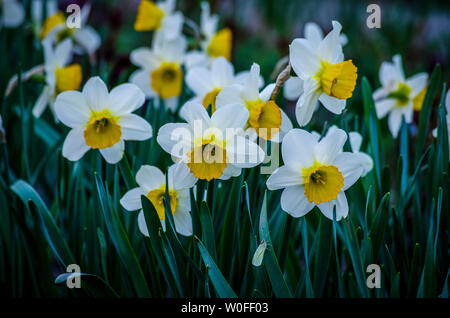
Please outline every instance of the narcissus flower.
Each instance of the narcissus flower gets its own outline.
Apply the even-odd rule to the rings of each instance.
[[[90,10],[90,5],[88,3],[82,7],[80,14],[80,27],[70,28],[66,22],[66,18],[62,12],[58,11],[52,15],[47,17],[44,22],[40,34],[41,40],[48,40],[52,42],[52,44],[59,43],[68,38],[72,40],[76,46],[74,48],[77,52],[84,50],[90,55],[92,55],[99,48],[101,41],[99,34],[90,26],[86,25]]]
[[[294,71],[303,82],[303,91],[297,103],[296,110],[296,117],[300,126],[304,126],[309,123],[318,100],[330,111],[336,114],[340,114],[346,106],[346,99],[351,97],[356,84],[357,70],[351,60],[344,61],[340,40],[341,25],[337,22],[333,20],[333,30],[322,40],[318,42],[305,39],[295,39],[290,46],[290,62]]]
[[[389,114],[388,121],[389,128],[393,136],[397,137],[403,118],[405,119],[405,123],[411,123],[413,118],[413,110],[420,110],[425,96],[426,89],[428,78],[428,74],[423,72],[406,79],[404,74],[400,55],[393,56],[393,63],[387,62],[383,62],[380,68],[379,77],[382,87],[376,90],[373,95],[378,118],[382,118]]]
[[[71,129],[65,140],[62,150],[63,156],[72,161],[78,161],[89,149],[98,149],[108,163],[115,164],[121,160],[125,148],[124,140],[146,140],[152,136],[152,129],[149,123],[142,118],[132,113],[143,105],[145,98],[144,94],[136,85],[128,83],[117,86],[109,92],[104,82],[98,77],[92,77],[84,86],[82,92],[74,91],[67,91],[58,95],[55,105],[55,111],[58,119]]]
[[[0,27],[13,28],[17,27],[23,23],[25,15],[24,9],[22,5],[19,1],[15,0],[2,0],[0,3]]]
[[[181,12],[178,11],[174,12],[176,4],[176,0],[167,0],[156,3],[149,0],[142,0],[139,5],[134,27],[135,31],[156,31],[166,38],[173,39],[177,37],[181,34],[184,18]]]
[[[210,117],[201,103],[189,102],[182,107],[180,113],[181,117],[185,119],[188,123],[170,123],[162,126],[158,133],[157,141],[164,150],[172,155],[173,160],[186,162],[188,167],[195,177],[209,181],[213,179],[226,179],[232,176],[238,176],[241,172],[241,168],[248,168],[253,167],[261,163],[265,156],[264,152],[257,144],[242,136],[243,130],[250,114],[247,110],[236,104],[231,104],[220,108]]]
[[[219,57],[212,62],[211,68],[209,68],[202,66],[195,67],[188,71],[186,78],[186,85],[195,93],[195,97],[191,100],[201,103],[206,109],[210,104],[212,112],[215,112],[216,108],[216,98],[217,96],[223,88],[239,83],[244,84],[249,75],[248,71],[241,72],[235,75],[233,65],[223,57]],[[259,78],[260,84],[264,84],[262,78]]]
[[[149,236],[142,207],[141,196],[146,196],[153,205],[159,217],[164,231],[166,230],[165,220],[166,216],[164,203],[166,187],[166,177],[157,167],[145,165],[140,168],[136,176],[136,180],[138,187],[130,190],[124,195],[120,201],[121,205],[128,211],[140,210],[138,221],[139,228],[142,234]],[[191,207],[189,189],[193,187],[197,180],[184,163],[178,163],[169,167],[168,172],[168,188],[170,207],[173,216],[175,227],[177,232],[185,236],[192,236],[192,221],[190,213]]]
[[[245,81],[242,85],[238,84],[225,88],[217,95],[216,104],[217,109],[229,104],[239,104],[243,109],[247,109],[249,113],[249,117],[246,126],[248,135],[257,135],[267,140],[280,141],[284,134],[292,128],[292,124],[289,118],[279,106],[272,100],[270,100],[270,96],[275,86],[274,83],[267,85],[263,91],[259,92],[259,84],[260,70],[259,65],[254,63],[251,68],[250,73]]]
[[[69,64],[72,57],[72,42],[67,38],[54,49],[52,47],[51,41],[43,41],[45,65],[46,85],[44,89],[34,105],[32,112],[35,117],[40,117],[47,105],[50,105],[52,111],[56,97],[59,93],[70,90],[78,90],[80,87],[82,79],[82,70],[79,64]]]
[[[347,139],[345,131],[335,128],[319,141],[316,136],[302,129],[293,129],[285,135],[282,145],[282,155],[285,165],[274,171],[267,181],[267,187],[271,190],[284,189],[281,196],[281,208],[294,217],[301,217],[317,206],[327,218],[333,219],[333,210],[336,206],[336,219],[345,218],[348,214],[349,207],[344,191],[354,184],[361,175],[363,170],[361,160],[357,154],[350,152],[343,152],[342,149]]]
[[[201,15],[200,28],[203,39],[201,43],[201,51],[193,51],[188,53],[186,57],[186,65],[188,69],[195,66],[207,66],[215,59],[219,57],[223,57],[228,60],[231,60],[232,40],[232,32],[229,28],[225,28],[218,30],[218,16],[215,14],[211,15],[209,3],[205,1],[201,5]]]
[[[448,134],[450,136],[450,91],[449,89],[446,95],[445,102],[446,113],[446,118]],[[439,128],[435,128],[432,132],[432,133],[435,138],[437,137],[438,129]],[[449,139],[449,150],[450,148],[450,138]],[[450,156],[449,158],[449,163],[450,161]]]
[[[154,39],[152,49],[144,47],[139,48],[132,51],[130,57],[132,63],[140,68],[131,75],[130,81],[140,87],[147,97],[151,98],[158,97],[164,99],[166,107],[175,110],[178,103],[178,97],[182,94],[183,76],[182,65],[187,44],[186,39],[182,36],[170,40],[158,34]]]

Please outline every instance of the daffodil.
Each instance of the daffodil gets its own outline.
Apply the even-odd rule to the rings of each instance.
[[[186,56],[186,65],[188,69],[195,66],[208,66],[215,59],[219,57],[223,57],[228,60],[231,60],[232,38],[232,33],[229,28],[225,28],[218,30],[218,16],[215,14],[211,15],[209,3],[205,1],[201,3],[201,13],[200,30],[203,38],[201,42],[201,51],[191,51]]]
[[[357,69],[351,60],[344,60],[340,39],[341,25],[337,22],[333,20],[333,30],[324,38],[318,42],[304,38],[300,39],[295,39],[290,46],[290,62],[294,71],[303,82],[303,91],[296,105],[296,117],[300,126],[304,126],[309,123],[318,101],[330,111],[336,114],[340,114],[345,107],[347,99],[351,97],[356,84],[357,73]]]
[[[178,104],[178,99],[182,92],[183,76],[182,65],[187,44],[186,39],[182,36],[170,40],[158,34],[154,39],[152,48],[142,47],[132,51],[130,57],[132,63],[140,68],[130,76],[130,81],[140,87],[148,98],[153,98],[158,97],[164,100],[166,107],[175,110]]]
[[[51,110],[54,111],[53,107],[57,95],[62,92],[70,90],[78,90],[80,87],[82,79],[82,70],[80,64],[69,64],[72,58],[72,50],[73,46],[70,40],[66,39],[53,49],[50,41],[43,41],[45,65],[46,84],[41,94],[38,98],[31,113],[36,117],[40,117],[48,105],[50,105]]]
[[[176,4],[176,0],[171,0],[161,1],[156,3],[150,0],[142,0],[139,5],[134,27],[135,31],[156,31],[166,38],[171,39],[175,39],[181,34],[184,18],[181,12],[178,11],[174,12]]]
[[[80,17],[80,27],[71,28],[67,25],[65,16],[62,12],[58,11],[45,19],[40,34],[41,40],[48,40],[52,42],[52,44],[56,44],[68,38],[72,40],[76,46],[73,48],[78,52],[85,51],[91,56],[99,48],[101,41],[99,34],[90,26],[86,25],[90,10],[90,5],[86,4],[81,8]]]
[[[383,62],[380,68],[379,77],[382,87],[376,90],[373,95],[378,118],[382,118],[389,114],[388,121],[389,128],[393,136],[397,137],[402,121],[403,117],[406,123],[411,123],[413,119],[413,111],[421,109],[426,90],[428,78],[428,74],[423,72],[406,79],[404,74],[400,55],[393,56],[393,63],[387,62]]]
[[[23,23],[25,17],[25,13],[24,9],[22,5],[19,1],[15,0],[0,0],[0,30],[2,26],[6,28],[13,28],[17,27]]]
[[[316,206],[328,218],[333,220],[333,210],[336,206],[336,219],[339,220],[346,217],[349,209],[347,200],[344,191],[354,184],[362,174],[363,167],[360,156],[351,152],[343,152],[342,150],[347,138],[345,131],[336,128],[329,132],[319,141],[316,136],[302,129],[293,129],[285,135],[282,145],[282,157],[285,165],[274,171],[267,181],[267,187],[271,190],[284,189],[281,196],[281,208],[294,217],[302,217]]]
[[[284,134],[292,128],[292,124],[289,118],[279,106],[274,101],[270,99],[271,94],[275,87],[274,83],[267,85],[260,93],[259,86],[260,69],[258,64],[254,63],[251,68],[250,73],[245,81],[242,85],[237,84],[224,88],[218,95],[216,101],[216,108],[219,109],[229,104],[235,104],[239,105],[244,109],[248,110],[249,114],[248,120],[246,124],[247,134],[261,137],[268,140],[276,141],[280,141]]]
[[[219,57],[213,61],[210,68],[203,66],[198,66],[189,70],[186,76],[186,85],[195,93],[195,97],[191,100],[201,103],[206,109],[210,104],[212,112],[215,112],[216,108],[216,100],[217,96],[223,88],[228,87],[234,84],[244,84],[251,72],[243,71],[235,75],[233,65],[223,57]],[[259,79],[259,86],[263,85],[263,80],[261,76]]]
[[[136,176],[136,180],[138,187],[130,190],[124,195],[120,201],[121,205],[128,211],[140,210],[138,221],[139,228],[142,234],[149,236],[142,207],[141,196],[147,197],[154,207],[157,213],[164,231],[166,230],[165,220],[166,216],[164,203],[166,187],[166,177],[157,167],[146,165],[140,168]],[[168,190],[170,205],[170,209],[173,216],[175,227],[177,232],[185,236],[192,236],[192,221],[190,213],[191,207],[189,189],[193,187],[197,180],[184,163],[178,163],[169,167],[168,172]]]
[[[210,117],[202,104],[194,102],[188,102],[182,108],[180,112],[181,117],[185,119],[187,123],[170,123],[161,127],[158,133],[157,141],[164,150],[170,154],[175,161],[184,161],[195,177],[209,181],[213,179],[226,179],[232,176],[238,176],[241,172],[241,168],[248,168],[253,167],[261,163],[265,155],[263,150],[254,142],[241,135],[249,116],[248,110],[236,104],[232,104],[219,108]]]
[[[115,164],[121,160],[125,148],[124,140],[146,140],[152,136],[152,129],[149,123],[137,115],[132,113],[143,105],[145,98],[144,94],[136,85],[128,83],[117,86],[109,92],[104,82],[98,77],[92,77],[84,86],[82,92],[76,91],[67,91],[58,95],[55,105],[56,116],[60,121],[71,129],[65,140],[62,151],[64,157],[72,161],[78,161],[89,149],[98,149],[108,163]]]
[[[450,136],[450,91],[449,89],[446,95],[445,102],[446,113],[446,118],[448,134]],[[432,133],[435,138],[437,137],[438,129],[439,128],[435,128],[432,132]],[[450,148],[450,138],[449,139],[449,150]],[[450,156],[449,158],[449,163],[450,161]]]

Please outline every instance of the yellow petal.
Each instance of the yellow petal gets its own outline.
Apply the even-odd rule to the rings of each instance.
[[[211,57],[216,58],[221,56],[227,59],[227,60],[231,60],[232,36],[232,31],[228,28],[224,28],[216,33],[212,38],[207,49],[207,54]]]
[[[263,138],[268,140],[272,139],[273,135],[279,132],[281,124],[281,112],[278,106],[274,101],[271,100],[267,102],[253,103],[248,106],[250,115],[248,121],[251,127],[255,129],[258,135]]]
[[[183,80],[183,74],[181,68],[177,63],[171,62],[163,62],[160,67],[154,70],[151,74],[151,84],[152,88],[160,97],[165,99],[167,98],[180,96],[182,88]]]
[[[342,174],[334,165],[323,165],[315,163],[313,167],[304,170],[304,181],[305,179],[304,193],[309,201],[318,204],[336,199],[344,184],[344,179]]]
[[[82,79],[82,70],[80,64],[74,64],[61,68],[57,68],[55,71],[56,83],[55,87],[56,91],[56,94],[66,91],[71,90],[78,90],[80,87]]]
[[[356,84],[357,74],[357,69],[352,62],[352,60],[348,60],[340,63],[334,64],[322,61],[322,67],[320,71],[316,74],[315,78],[319,80],[322,88],[325,93],[330,96],[335,97],[339,99],[347,99],[351,97]]]
[[[219,93],[220,93],[221,89],[220,88],[216,88],[206,94],[202,101],[203,106],[204,106],[206,110],[210,104],[211,106],[211,114],[213,114],[216,110],[216,98]]]
[[[112,115],[109,110],[105,109],[104,111],[92,114],[84,132],[84,137],[87,145],[94,149],[102,149],[111,147],[120,141],[121,135],[121,128],[118,124],[118,118],[113,116]]]
[[[427,87],[424,88],[424,89],[420,91],[420,93],[413,98],[413,107],[414,111],[420,111],[422,108],[423,102],[427,91]]]
[[[162,20],[164,16],[164,12],[153,2],[148,0],[142,0],[139,5],[135,23],[133,28],[137,31],[147,31],[156,30],[160,28]]]
[[[61,12],[57,12],[51,16],[47,17],[44,22],[41,30],[40,37],[41,40],[45,38],[50,32],[53,28],[57,26],[65,23],[65,18],[63,13]]]
[[[150,191],[147,195],[147,198],[150,200],[154,207],[157,212],[158,216],[160,220],[165,220],[165,208],[164,204],[165,194],[165,186],[164,184],[161,188]],[[177,194],[176,190],[173,190],[169,189],[169,193],[170,207],[173,215],[178,205]]]

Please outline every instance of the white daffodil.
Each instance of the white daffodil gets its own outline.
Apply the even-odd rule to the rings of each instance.
[[[207,109],[210,104],[213,113],[216,109],[216,98],[217,96],[223,88],[228,87],[234,84],[244,84],[251,72],[245,71],[235,74],[233,65],[223,57],[219,57],[213,61],[210,68],[203,66],[198,66],[191,69],[187,72],[186,79],[186,85],[195,93],[195,97],[191,100],[200,103]],[[261,76],[259,79],[259,87],[261,87],[264,82]]]
[[[261,163],[265,155],[263,150],[255,143],[241,135],[248,119],[249,114],[247,110],[236,104],[231,104],[220,108],[210,117],[201,103],[189,102],[182,107],[180,113],[181,117],[185,119],[188,123],[170,123],[162,126],[158,133],[157,141],[164,150],[172,155],[175,161],[181,161],[186,162],[188,167],[195,177],[206,180],[219,179],[226,179],[232,176],[238,176],[241,172],[241,168],[251,168]]]
[[[450,136],[450,91],[449,89],[446,95],[445,102],[446,114],[446,118],[448,134]],[[438,129],[439,128],[435,128],[432,132],[432,133],[435,138],[437,137]],[[449,139],[449,150],[450,148],[450,138]],[[449,161],[450,163],[450,159],[449,157]]]
[[[85,51],[91,56],[99,48],[101,41],[99,34],[90,26],[86,25],[90,10],[90,5],[87,4],[82,7],[80,14],[80,27],[69,27],[66,22],[66,18],[62,12],[58,11],[45,19],[40,34],[41,40],[49,40],[52,44],[56,44],[68,38],[72,40],[76,46],[73,48],[77,51]]]
[[[22,5],[19,1],[15,0],[2,0],[0,3],[0,30],[2,26],[6,28],[13,28],[17,27],[23,23],[25,17],[25,13],[24,9]]]
[[[282,137],[293,127],[291,121],[281,108],[270,98],[272,92],[275,87],[274,83],[268,85],[260,93],[259,88],[260,69],[258,64],[254,63],[251,68],[250,73],[245,81],[242,85],[238,84],[224,88],[217,96],[216,103],[216,108],[219,109],[229,104],[235,104],[240,105],[243,109],[247,109],[249,113],[249,117],[246,124],[247,134],[253,136],[257,135],[265,139],[275,141],[281,141]]]
[[[135,31],[156,31],[164,37],[172,40],[180,36],[184,20],[183,14],[179,11],[174,12],[176,4],[176,0],[171,0],[161,1],[157,3],[149,0],[142,0],[139,5],[134,27]]]
[[[393,136],[397,137],[402,121],[403,116],[406,123],[411,123],[413,119],[413,111],[421,109],[426,92],[428,78],[428,74],[423,72],[406,79],[403,71],[401,58],[400,54],[393,57],[393,63],[387,62],[383,62],[380,68],[379,77],[382,87],[376,90],[373,95],[375,101],[375,105],[378,118],[384,118],[389,112],[388,125]]]
[[[347,139],[345,131],[338,129],[334,129],[319,141],[316,136],[302,129],[293,129],[285,135],[282,145],[282,157],[285,164],[273,172],[267,181],[267,187],[271,190],[284,189],[281,196],[281,208],[294,217],[301,217],[317,206],[327,218],[333,219],[333,210],[336,206],[336,220],[346,217],[349,209],[347,200],[344,191],[354,184],[362,174],[362,164],[358,155],[351,152],[343,152],[342,149]]]
[[[32,112],[35,117],[40,117],[48,105],[50,105],[51,110],[54,111],[54,103],[57,95],[62,92],[70,90],[78,90],[80,87],[82,79],[82,70],[79,64],[69,64],[72,58],[72,50],[73,46],[70,40],[66,39],[53,49],[50,41],[43,41],[44,52],[46,84],[41,94],[38,98],[33,108]]]
[[[349,139],[352,152],[358,156],[358,161],[360,162],[362,170],[361,171],[361,178],[368,174],[367,173],[371,171],[373,167],[373,159],[367,154],[363,152],[360,152],[362,141],[362,136],[358,132],[354,131],[355,132],[349,132]],[[340,129],[336,126],[332,126],[328,129],[327,134],[334,134],[335,130]],[[316,139],[318,142],[320,140],[321,136],[318,132],[313,131],[311,133]]]
[[[201,42],[201,50],[189,52],[186,56],[186,67],[189,69],[195,66],[208,66],[215,59],[219,57],[223,57],[231,61],[232,37],[232,31],[228,28],[224,28],[218,31],[218,21],[219,17],[215,14],[211,15],[209,3],[205,1],[201,3],[201,14],[200,29],[203,39]]]
[[[330,111],[336,114],[340,114],[346,106],[346,99],[351,97],[356,84],[357,73],[357,69],[353,64],[351,60],[344,61],[340,39],[341,25],[337,22],[333,20],[333,30],[322,40],[317,43],[307,39],[295,39],[290,46],[290,62],[294,71],[303,82],[303,91],[296,105],[296,117],[300,126],[304,126],[309,123],[318,100]]]
[[[67,91],[58,95],[55,104],[55,110],[57,118],[71,129],[65,140],[62,151],[64,157],[72,161],[78,161],[89,149],[98,149],[108,163],[115,164],[121,160],[125,148],[124,140],[146,140],[152,136],[152,129],[149,123],[142,118],[132,113],[143,105],[146,97],[136,85],[128,83],[117,86],[109,92],[104,82],[98,77],[92,77],[84,86],[82,92],[74,91]]]
[[[139,48],[132,51],[130,57],[132,63],[140,68],[130,76],[130,81],[140,87],[148,98],[158,97],[164,99],[166,107],[170,109],[175,110],[178,104],[178,99],[182,92],[183,78],[182,64],[187,44],[186,39],[182,36],[170,40],[158,34],[154,39],[152,49],[144,47]]]
[[[140,168],[136,176],[136,180],[138,187],[130,190],[124,195],[120,201],[121,205],[128,211],[140,210],[138,221],[139,228],[142,234],[149,236],[142,207],[141,196],[146,196],[153,205],[159,217],[164,231],[166,230],[165,219],[165,209],[164,202],[166,187],[166,177],[157,167],[145,165]],[[197,180],[184,163],[178,163],[169,167],[168,172],[168,189],[170,205],[174,221],[175,227],[177,232],[185,236],[192,236],[192,221],[190,213],[191,207],[189,189],[193,187]]]

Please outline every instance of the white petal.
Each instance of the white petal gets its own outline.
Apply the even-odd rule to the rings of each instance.
[[[341,114],[344,109],[346,104],[346,100],[344,99],[339,99],[328,95],[324,93],[322,93],[319,98],[319,100],[323,105],[327,109],[335,114]]]
[[[143,47],[136,49],[132,51],[130,55],[130,59],[133,64],[142,68],[146,70],[151,71],[156,68],[160,65],[160,60],[149,48]]]
[[[371,171],[373,167],[373,160],[368,154],[361,152],[359,152],[355,154],[358,156],[358,160],[360,163],[362,168],[361,177],[363,177],[368,174],[367,173]]]
[[[330,62],[334,62],[334,59],[342,53],[342,47],[340,43],[340,34],[342,27],[339,22],[333,20],[333,29],[325,37],[320,43],[318,48],[318,52],[323,60]]]
[[[227,60],[223,57],[217,57],[213,62],[211,66],[212,82],[219,87],[225,87],[233,84],[234,74],[234,69],[232,64]]]
[[[447,112],[447,114],[450,114],[450,89],[449,89],[446,95],[445,101],[445,105]]]
[[[335,129],[331,132],[326,134],[324,138],[321,139],[314,149],[315,156],[318,161],[323,164],[331,164],[335,159],[337,155],[341,152],[344,145],[347,139],[347,135],[345,131],[341,129]]]
[[[145,70],[141,69],[139,69],[132,73],[129,79],[130,82],[138,86],[142,91],[145,95],[145,96],[150,98],[154,97],[158,95],[152,90],[151,83],[151,76],[149,72]]]
[[[99,48],[101,41],[101,39],[99,35],[93,28],[89,26],[86,26],[80,29],[74,29],[76,30],[73,36],[77,43],[83,47],[86,51],[89,54],[93,54]]]
[[[209,62],[208,56],[203,52],[199,51],[191,51],[187,53],[186,52],[184,63],[187,69],[188,70],[189,70],[195,67],[207,67],[207,66]]]
[[[428,79],[428,74],[424,72],[415,75],[407,79],[406,83],[410,86],[411,90],[411,94],[410,96],[414,97],[416,96],[426,87]]]
[[[122,159],[125,148],[125,145],[124,140],[121,140],[111,147],[102,149],[100,149],[100,152],[106,161],[110,164],[115,164],[119,162]]]
[[[198,96],[203,98],[206,94],[214,89],[214,86],[212,80],[212,76],[211,72],[207,68],[201,67],[194,67],[187,72],[186,79],[186,83],[191,90]]]
[[[288,100],[295,100],[299,98],[303,91],[303,80],[298,77],[294,76],[288,79],[284,84],[283,89],[284,97]]]
[[[136,175],[136,181],[138,184],[144,191],[146,194],[152,190],[157,189],[164,185],[165,185],[165,177],[161,170],[156,167],[147,165],[143,165],[139,170]]]
[[[81,92],[75,91],[65,91],[58,95],[56,99],[55,106],[55,112],[58,119],[67,126],[72,128],[84,126],[89,120],[90,114],[90,110],[87,105],[85,101],[84,96]]]
[[[150,124],[146,120],[139,116],[135,114],[128,114],[120,117],[118,124],[120,125],[122,133],[122,138],[125,140],[140,140],[140,141],[148,139],[152,137],[152,128]]]
[[[305,81],[305,91],[300,97],[297,103],[295,112],[298,123],[301,127],[307,125],[311,119],[317,104],[317,102],[321,94],[321,90],[318,90],[318,86],[317,82],[313,79]]]
[[[254,63],[253,64],[250,70],[250,73],[244,85],[244,89],[242,91],[242,97],[244,100],[251,101],[255,101],[259,99],[260,98],[259,93],[259,85],[260,67],[258,64]]]
[[[231,86],[230,86],[223,89],[221,91],[216,98],[216,107],[217,109],[226,105],[239,103],[243,105],[244,105],[244,102],[241,97],[241,93],[243,88],[241,85],[236,84]]]
[[[177,209],[173,215],[176,231],[182,235],[186,236],[190,236],[193,234],[192,225],[192,220],[191,216],[189,212],[182,211],[181,209]]]
[[[56,46],[54,53],[54,56],[55,62],[58,67],[62,67],[66,65],[70,62],[72,56],[72,52],[73,46],[71,39],[67,39],[62,42]]]
[[[337,199],[329,201],[330,202],[324,202],[318,205],[319,208],[324,215],[331,220],[333,220],[333,211],[335,205],[336,207],[336,221],[338,221],[342,219],[343,218],[347,217],[349,208],[347,200],[344,192],[343,191],[338,194],[338,195]]]
[[[49,86],[45,86],[42,92],[38,98],[33,108],[32,112],[34,116],[34,117],[39,118],[42,114],[47,106],[50,100],[52,93],[52,88]]]
[[[234,82],[236,84],[244,85],[248,79],[248,78],[250,75],[250,71],[243,71],[239,72],[235,75]],[[263,87],[264,85],[264,79],[260,74],[258,81],[258,87],[259,89]]]
[[[381,87],[377,89],[373,92],[373,99],[376,101],[386,98],[389,94],[391,92],[383,87]]]
[[[180,111],[180,116],[187,121],[190,126],[194,127],[195,124],[202,125],[202,131],[207,129],[207,128],[211,127],[211,120],[205,108],[201,104],[193,102],[187,102]]]
[[[118,86],[112,89],[109,95],[109,109],[116,115],[121,115],[130,113],[141,107],[145,101],[145,96],[141,89],[137,85],[129,83],[125,83]]]
[[[185,123],[169,123],[162,126],[158,132],[157,141],[160,146],[168,153],[169,153],[173,156],[180,158],[186,153],[192,149],[192,143],[194,137],[189,125]]]
[[[280,167],[274,171],[268,179],[266,183],[268,190],[275,190],[292,186],[303,184],[303,178],[301,170],[301,166],[297,165],[286,165]]]
[[[2,23],[6,27],[16,27],[20,25],[24,21],[25,15],[25,11],[21,3],[15,0],[4,0],[1,8],[0,6],[0,27]]]
[[[148,237],[149,235],[148,229],[146,223],[144,214],[143,210],[141,210],[138,216],[138,227],[141,233],[146,236]]]
[[[297,186],[292,186],[285,189],[282,193],[280,201],[281,201],[281,205],[282,209],[294,217],[301,217],[308,213],[308,212],[314,208],[314,203],[308,201],[308,200],[304,193],[304,185],[299,185]]]
[[[350,187],[359,179],[363,172],[363,168],[365,164],[361,155],[359,157],[359,153],[341,152],[331,164],[337,167],[339,171],[340,171],[344,178],[344,184],[343,191],[347,190]]]
[[[186,164],[182,162],[171,165],[168,170],[168,174],[169,186],[174,189],[179,190],[184,189],[188,189],[194,187],[195,183],[197,182],[197,178],[192,174]]]
[[[395,99],[389,98],[387,99],[383,99],[379,101],[375,102],[375,107],[377,115],[378,118],[382,118],[395,107],[396,103],[397,103]]]
[[[260,97],[262,101],[267,102],[270,98],[273,91],[276,85],[275,83],[270,83],[272,84],[267,85],[260,94]]]
[[[245,128],[249,115],[248,110],[244,107],[238,104],[230,104],[223,107],[219,108],[212,114],[211,120],[214,126],[220,129],[225,132],[226,128]]]
[[[310,133],[305,130],[299,129],[293,129],[287,133],[283,140],[282,147],[282,155],[284,163],[288,165],[294,165],[294,166],[298,164],[302,167],[310,167],[314,162],[314,150],[317,144],[318,144],[315,138]]]
[[[181,34],[182,27],[184,18],[180,11],[175,13],[175,14],[165,17],[162,21],[161,31],[163,32],[165,37],[170,40],[174,39]]]
[[[307,40],[312,42],[316,45],[318,45],[323,38],[323,32],[319,25],[313,22],[309,22],[305,24],[304,32],[304,36]]]
[[[350,144],[353,152],[359,152],[362,142],[362,137],[359,133],[355,131],[356,132],[350,132],[349,134]]]
[[[85,100],[90,109],[97,111],[102,111],[108,106],[109,102],[108,90],[105,84],[100,77],[96,76],[91,78],[84,86],[82,92],[85,98]]]
[[[141,196],[146,194],[140,187],[129,190],[122,198],[121,197],[120,203],[126,210],[131,211],[142,209]]]
[[[255,143],[247,138],[241,136],[235,135],[233,139],[227,140],[226,149],[228,159],[230,163],[239,168],[250,168],[255,166],[259,164],[264,160],[265,154],[263,150]]]
[[[64,142],[63,146],[62,153],[64,157],[71,161],[78,161],[91,147],[87,146],[84,138],[84,128],[77,128],[71,130],[68,134]]]
[[[242,171],[242,169],[233,165],[234,164],[227,164],[227,166],[223,172],[223,174],[219,179],[223,180],[227,180],[231,177],[235,177],[240,175]]]
[[[290,62],[292,67],[294,71],[300,78],[304,80],[315,75],[320,69],[320,59],[315,53],[309,41],[305,39],[295,39],[290,46]]]
[[[393,109],[390,114],[388,118],[388,125],[391,132],[394,138],[396,138],[400,129],[402,121],[402,117],[403,113],[401,109]]]

